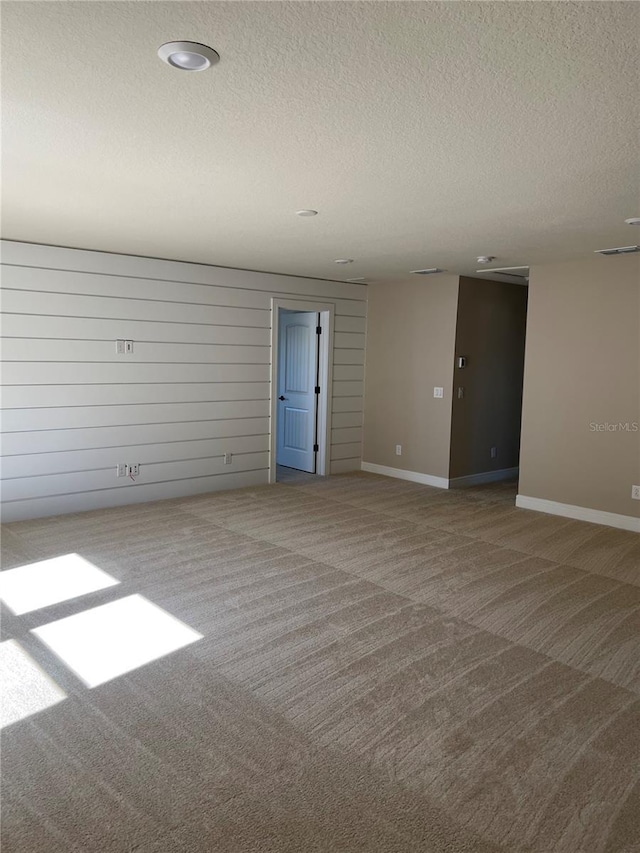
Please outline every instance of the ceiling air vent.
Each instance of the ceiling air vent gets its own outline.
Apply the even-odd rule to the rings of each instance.
[[[441,268],[430,268],[410,271],[411,274],[424,275],[428,275],[442,273],[447,271]]]
[[[529,266],[520,266],[497,268],[485,268],[476,270],[476,274],[487,275],[491,276],[503,281],[509,281],[513,283],[523,284],[527,284],[529,279]]]
[[[640,246],[630,246],[613,248],[609,249],[599,250],[595,250],[595,253],[607,256],[640,252]]]

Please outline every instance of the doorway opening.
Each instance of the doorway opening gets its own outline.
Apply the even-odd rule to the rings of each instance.
[[[460,277],[459,285],[452,395],[449,479],[449,488],[476,487],[480,494],[514,504],[519,470],[520,436],[523,391],[528,289],[524,278],[505,274],[501,281],[495,271],[495,279]]]
[[[331,374],[331,359],[333,332],[333,306],[310,301],[306,302],[272,299],[271,410],[270,482],[291,482],[315,475],[329,474]]]

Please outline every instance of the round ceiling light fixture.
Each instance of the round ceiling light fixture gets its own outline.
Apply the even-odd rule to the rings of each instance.
[[[186,41],[176,41],[163,44],[158,50],[158,56],[169,65],[180,70],[189,71],[202,71],[217,63],[220,59],[219,54],[213,49],[203,44]]]
[[[494,259],[495,261],[495,256],[478,256],[477,259],[477,263],[480,264],[486,264],[491,263]]]
[[[303,217],[312,217],[317,215],[319,211],[312,209],[302,209],[296,211],[296,215]]]
[[[633,217],[625,220],[625,224],[630,225],[640,226],[640,217]]]
[[[346,258],[344,259],[337,259],[333,262],[340,265],[344,265],[349,264],[353,262],[353,259]]]

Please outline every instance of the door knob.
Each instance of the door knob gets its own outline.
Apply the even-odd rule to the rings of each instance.
[[[281,401],[285,401],[287,399],[286,397],[281,395],[278,399]]]

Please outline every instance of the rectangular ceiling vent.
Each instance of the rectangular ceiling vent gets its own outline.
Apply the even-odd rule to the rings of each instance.
[[[428,275],[442,273],[447,271],[441,268],[430,268],[410,271],[411,274],[424,275]]]
[[[607,256],[624,254],[635,253],[640,252],[640,246],[635,246],[618,247],[614,248],[601,250],[595,250],[594,254],[595,253]]]
[[[513,266],[515,267],[493,268],[487,269],[485,268],[476,270],[476,274],[485,274],[490,275],[500,280],[511,281],[512,283],[527,284],[529,280],[529,266]]]

